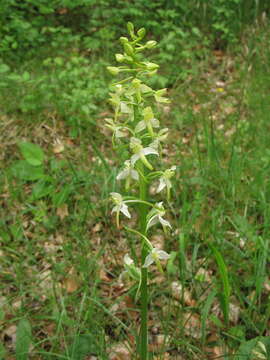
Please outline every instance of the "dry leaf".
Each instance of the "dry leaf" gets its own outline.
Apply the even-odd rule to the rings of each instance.
[[[63,143],[60,142],[60,140],[57,140],[55,144],[53,146],[53,152],[56,154],[58,154],[64,151],[64,147]]]
[[[80,281],[75,269],[72,267],[68,273],[68,275],[64,281],[63,282],[63,287],[67,292],[68,293],[72,293],[76,291],[79,287],[80,285]]]
[[[199,339],[201,336],[201,332],[199,315],[197,314],[189,313],[185,313],[184,316],[185,323],[184,326],[185,334],[188,336],[190,336],[196,339]]]
[[[12,325],[10,326],[3,332],[4,336],[6,336],[11,339],[12,344],[15,344],[16,340],[16,333],[17,327],[16,325]]]
[[[231,303],[229,305],[229,319],[233,324],[237,324],[239,320],[240,314],[240,307],[238,305]]]
[[[100,223],[96,223],[92,229],[92,232],[95,233],[100,232],[102,228],[102,223],[98,222]]]
[[[127,360],[131,359],[131,356],[126,343],[122,343],[124,344],[114,344],[110,350],[109,359],[112,360]]]
[[[67,204],[64,204],[62,205],[58,208],[57,209],[56,213],[60,218],[62,220],[67,216],[69,215],[68,208]]]
[[[181,301],[183,299],[185,304],[186,304],[189,306],[193,306],[196,304],[195,300],[193,300],[190,292],[186,289],[183,290],[182,284],[180,282],[174,281],[171,285],[172,295],[174,298]]]

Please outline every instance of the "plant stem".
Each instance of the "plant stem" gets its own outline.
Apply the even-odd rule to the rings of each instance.
[[[140,339],[140,360],[148,360],[148,333],[147,329],[148,315],[148,293],[147,284],[148,272],[147,268],[142,267],[145,261],[145,259],[148,253],[147,244],[143,240],[141,251],[141,316]],[[144,166],[141,162],[140,167],[142,176],[140,176],[140,199],[146,202],[147,196],[147,185],[144,179]],[[140,205],[140,230],[143,235],[146,235],[146,227],[147,205],[142,203]]]

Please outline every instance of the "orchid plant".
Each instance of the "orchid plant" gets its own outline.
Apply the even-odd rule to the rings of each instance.
[[[124,181],[125,195],[115,192],[111,192],[111,199],[114,205],[111,212],[116,214],[116,226],[120,228],[120,217],[132,218],[130,207],[134,205],[138,211],[139,223],[139,230],[123,227],[128,231],[138,236],[141,240],[141,256],[139,266],[137,268],[137,260],[131,258],[129,254],[125,254],[124,261],[125,272],[134,280],[138,282],[138,289],[137,293],[140,297],[141,315],[141,322],[138,349],[141,360],[148,360],[148,338],[147,334],[148,302],[148,272],[151,265],[156,264],[158,270],[163,272],[161,260],[168,260],[169,256],[165,251],[154,247],[148,237],[149,229],[160,224],[166,234],[172,227],[166,217],[166,211],[162,202],[152,202],[149,195],[149,187],[152,181],[157,181],[156,193],[166,193],[167,200],[170,201],[171,181],[176,169],[175,165],[162,171],[155,169],[158,159],[161,159],[162,149],[162,144],[168,136],[168,128],[160,128],[161,125],[155,114],[156,105],[162,103],[170,103],[166,95],[166,89],[154,90],[145,83],[149,77],[155,75],[159,66],[154,63],[145,60],[143,56],[144,51],[154,48],[158,44],[154,40],[143,42],[146,32],[144,27],[135,32],[133,24],[129,22],[127,27],[130,38],[121,37],[120,41],[123,47],[123,53],[117,53],[115,57],[120,66],[107,66],[108,71],[115,76],[121,76],[120,80],[112,84],[112,91],[110,95],[110,102],[114,110],[113,118],[106,119],[106,125],[112,132],[112,141],[114,148],[128,149],[130,154],[116,178],[120,183]]]

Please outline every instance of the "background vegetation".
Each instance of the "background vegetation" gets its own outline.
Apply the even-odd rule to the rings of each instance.
[[[126,34],[126,21],[132,21],[137,28],[144,26],[148,32],[148,38],[160,41],[151,58],[160,65],[159,73],[152,81],[152,87],[167,87],[173,103],[160,108],[160,118],[170,130],[169,142],[163,153],[177,169],[170,214],[175,231],[165,240],[160,233],[151,240],[173,254],[167,266],[167,277],[154,274],[151,300],[154,310],[150,318],[151,347],[154,359],[270,359],[269,253],[270,219],[269,190],[270,148],[269,143],[270,40],[269,17],[270,4],[268,0],[193,0],[186,1],[68,0],[2,0],[0,6],[0,230],[0,305],[0,359],[132,359],[138,318],[130,285],[119,278],[123,268],[123,256],[126,252],[124,234],[113,227],[107,195],[117,189],[116,176],[120,163],[112,154],[109,134],[104,130],[104,118],[109,117],[111,110],[107,102],[111,76],[105,72],[106,66],[115,64],[114,55],[119,47],[118,38]]]

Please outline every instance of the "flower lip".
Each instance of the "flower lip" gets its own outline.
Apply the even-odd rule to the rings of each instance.
[[[158,248],[153,248],[149,254],[147,256],[145,260],[145,262],[143,266],[145,268],[149,267],[152,263],[157,262],[160,260],[168,260],[170,257],[170,255],[163,250],[157,249]]]

